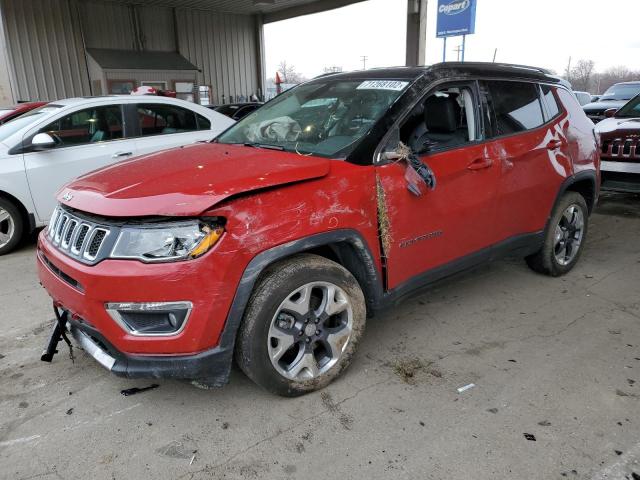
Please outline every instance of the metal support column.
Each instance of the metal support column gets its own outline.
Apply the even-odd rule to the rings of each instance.
[[[407,9],[407,25],[406,48],[406,65],[411,66],[424,65],[426,61],[426,48],[427,12],[428,0],[408,0]]]

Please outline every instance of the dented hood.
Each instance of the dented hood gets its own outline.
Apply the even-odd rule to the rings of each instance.
[[[77,179],[60,190],[57,195],[58,201],[73,208],[98,215],[119,217],[140,216],[196,216],[229,197],[251,191],[322,177],[329,173],[330,161],[323,158],[303,156],[293,153],[232,145],[206,143],[173,149],[132,159],[88,174]]]

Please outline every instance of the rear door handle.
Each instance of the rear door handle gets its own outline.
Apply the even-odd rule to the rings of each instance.
[[[550,150],[555,150],[559,149],[562,145],[562,142],[559,140],[551,140],[547,145],[547,149]]]
[[[131,156],[134,153],[130,152],[118,152],[114,154],[113,153],[112,158],[119,158]]]
[[[493,165],[493,161],[489,158],[478,158],[468,165],[467,169],[472,171],[484,169],[491,167]]]

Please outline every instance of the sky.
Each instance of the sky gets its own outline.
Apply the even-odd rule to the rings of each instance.
[[[637,26],[640,16],[640,0],[477,0],[476,34],[467,36],[466,61],[491,61],[497,47],[497,61],[538,66],[552,69],[559,73],[564,73],[571,56],[574,65],[580,59],[593,59],[599,72],[613,66],[624,65],[633,70],[640,70],[640,31]],[[324,67],[339,66],[346,70],[362,69],[361,55],[368,56],[366,68],[401,65],[405,63],[406,0],[367,0],[367,1],[330,11],[265,25],[265,34],[267,77],[273,77],[281,60],[294,65],[297,71],[310,78],[323,72]],[[427,65],[442,60],[443,40],[435,38],[437,5],[437,0],[428,0]],[[447,41],[447,60],[456,60],[458,54],[454,50],[462,41],[457,37]]]

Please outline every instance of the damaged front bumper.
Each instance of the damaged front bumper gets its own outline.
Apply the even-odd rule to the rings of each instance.
[[[62,310],[60,317],[54,325],[51,338],[48,343],[43,356],[44,361],[50,361],[56,352],[55,347],[61,338],[60,325],[73,337],[77,345],[105,368],[118,376],[130,378],[156,378],[196,380],[209,386],[224,386],[228,381],[233,353],[231,349],[217,347],[207,351],[192,355],[158,356],[125,354],[116,349],[96,330],[92,328],[80,319],[74,319],[67,310]],[[48,359],[44,358],[47,351],[52,352]]]

